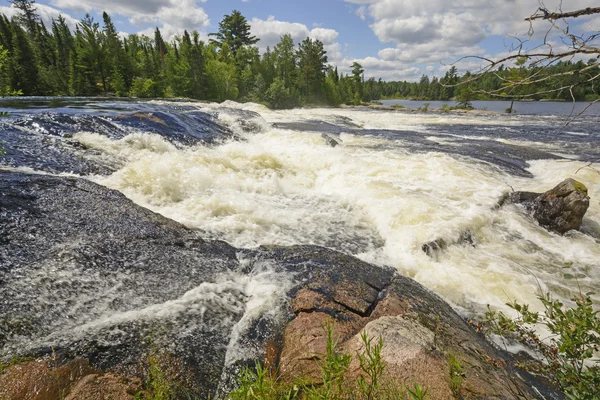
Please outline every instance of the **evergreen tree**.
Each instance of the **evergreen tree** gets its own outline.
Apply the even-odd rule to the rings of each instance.
[[[299,83],[303,91],[305,98],[310,101],[317,100],[319,96],[323,93],[327,58],[322,42],[308,38],[300,43],[297,53],[299,73]]]
[[[33,48],[26,32],[17,23],[12,23],[12,44],[10,53],[8,74],[12,91],[20,91],[25,95],[34,95],[39,94],[38,89],[39,77],[37,64]]]
[[[26,29],[33,38],[36,34],[37,24],[40,19],[35,6],[35,0],[8,0],[15,8],[19,10],[19,15],[15,16],[16,22]]]
[[[237,55],[238,50],[243,46],[251,46],[257,43],[260,40],[250,34],[250,26],[247,21],[238,10],[234,10],[230,15],[225,15],[219,24],[219,32],[208,34],[216,39],[210,39],[211,43],[217,43],[219,48],[226,43],[234,55]]]

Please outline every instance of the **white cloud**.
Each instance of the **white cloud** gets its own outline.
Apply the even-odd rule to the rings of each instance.
[[[309,29],[306,25],[299,23],[282,21],[276,20],[274,16],[270,16],[265,20],[254,18],[249,22],[251,26],[251,32],[261,40],[257,43],[262,52],[268,47],[273,48],[280,40],[283,35],[290,34],[296,44],[309,37],[313,39],[320,40],[328,54],[329,61],[334,63],[342,58],[342,46],[336,40],[339,34],[336,30],[319,27]]]
[[[482,66],[482,61],[475,59],[461,59],[467,56],[481,56],[492,57],[481,44],[483,40],[491,36],[506,36],[507,46],[514,42],[508,37],[513,36],[523,37],[529,32],[530,24],[523,19],[534,13],[540,5],[537,0],[344,0],[348,3],[356,4],[356,14],[369,22],[371,29],[381,42],[391,44],[378,52],[378,58],[366,58],[358,61],[365,67],[367,75],[393,76],[394,79],[410,75],[411,67],[418,66],[420,72],[432,73],[437,64],[439,72],[445,72],[448,64],[455,63],[461,71],[477,69]],[[562,3],[564,12],[591,6],[589,0],[569,0],[568,4],[559,0],[545,0],[545,7],[554,12]],[[541,39],[548,29],[548,21],[534,21],[533,26],[535,32],[533,39]],[[600,28],[600,19],[594,18],[580,19],[576,22],[589,29],[591,27]],[[391,72],[391,66],[397,67],[398,73]],[[418,78],[421,74],[413,73],[413,80]]]
[[[37,12],[43,22],[48,29],[51,29],[52,20],[57,18],[62,15],[70,29],[74,30],[76,25],[78,21],[69,15],[54,8],[43,4],[36,4]],[[11,18],[19,13],[17,9],[12,6],[0,6],[0,14],[3,14],[10,18]]]
[[[111,15],[121,15],[127,17],[134,26],[159,26],[164,38],[169,40],[176,34],[181,34],[185,30],[191,31],[195,30],[202,31],[210,25],[210,19],[199,3],[205,3],[207,0],[129,0],[125,1],[121,0],[52,0],[52,4],[60,8],[69,9],[82,12],[99,11],[105,11]],[[141,32],[148,33],[150,27]]]

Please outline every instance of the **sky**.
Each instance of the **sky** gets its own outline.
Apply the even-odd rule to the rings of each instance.
[[[151,36],[155,27],[159,27],[164,37],[168,39],[187,30],[198,30],[206,41],[208,33],[217,32],[219,21],[234,9],[241,11],[251,26],[252,33],[261,40],[256,44],[263,50],[275,45],[283,34],[290,33],[298,43],[308,36],[323,42],[328,53],[329,62],[339,67],[341,72],[348,72],[351,64],[356,61],[363,65],[366,77],[381,78],[385,80],[418,80],[423,74],[441,76],[454,64],[462,72],[482,67],[481,60],[461,58],[468,56],[501,57],[509,51],[514,37],[525,37],[531,25],[523,19],[535,12],[539,6],[538,0],[38,0],[36,4],[44,22],[62,13],[72,28],[87,12],[101,23],[103,10],[110,14],[118,30],[123,33],[144,33]],[[574,27],[583,31],[600,31],[600,15],[576,19]],[[563,0],[562,11],[568,11],[597,6],[597,0]],[[534,24],[535,40],[547,31],[548,21],[539,21]],[[0,0],[0,12],[12,16],[15,12],[7,0]],[[560,0],[545,0],[545,5],[551,12],[561,7]]]

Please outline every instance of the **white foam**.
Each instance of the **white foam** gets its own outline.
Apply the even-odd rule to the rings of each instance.
[[[343,146],[330,148],[318,133],[268,128],[264,132],[247,136],[247,142],[229,142],[216,147],[175,148],[156,135],[142,134],[113,142],[88,134],[82,137],[86,143],[122,161],[123,167],[111,176],[93,178],[99,183],[121,191],[136,202],[176,220],[240,247],[252,247],[262,244],[319,244],[352,253],[367,261],[394,266],[402,273],[415,278],[458,306],[479,308],[486,304],[504,308],[504,303],[513,299],[534,304],[539,286],[557,291],[566,298],[578,287],[563,278],[565,263],[572,263],[575,269],[589,276],[583,287],[600,285],[600,245],[588,236],[565,237],[549,233],[510,207],[497,211],[492,210],[498,199],[511,186],[517,190],[546,191],[568,176],[574,176],[589,186],[592,199],[588,217],[600,222],[600,174],[585,170],[573,175],[583,163],[558,161],[536,161],[531,163],[534,179],[517,178],[481,164],[439,153],[412,154],[383,137],[372,137],[345,133],[340,136]],[[226,106],[258,110],[268,122],[318,119],[335,123],[342,116],[363,127],[382,129],[427,128],[424,124],[498,124],[493,117],[455,116],[329,109],[271,111],[257,105],[238,105],[231,103]],[[472,230],[477,246],[452,246],[435,261],[424,254],[421,245],[438,237],[452,243],[466,229]],[[520,123],[514,119],[502,124]]]

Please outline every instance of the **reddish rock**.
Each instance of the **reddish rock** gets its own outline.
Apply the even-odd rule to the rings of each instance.
[[[33,361],[26,362],[9,367],[2,376],[0,374],[0,399],[5,400],[54,400],[64,398],[70,391],[73,386],[83,377],[89,374],[98,373],[97,369],[90,367],[87,360],[76,360],[58,368],[51,368],[52,361],[46,360]]]
[[[140,379],[131,380],[120,377],[116,375],[110,374],[103,375],[93,374],[85,377],[76,384],[65,399],[66,400],[130,400],[134,399],[136,394],[142,393],[142,383]]]
[[[278,358],[280,379],[286,383],[305,376],[317,384],[321,382],[320,361],[325,353],[327,340],[326,325],[333,322],[339,350],[354,357],[345,380],[348,385],[354,385],[361,374],[360,366],[356,355],[365,351],[360,335],[364,331],[371,337],[383,339],[384,345],[382,356],[387,366],[385,379],[400,388],[418,383],[426,387],[431,399],[453,399],[458,391],[461,398],[487,398],[494,399],[517,398],[521,395],[535,398],[529,385],[501,362],[494,365],[488,361],[501,359],[502,355],[473,330],[440,298],[411,279],[399,276],[391,276],[380,291],[363,280],[335,279],[323,274],[318,281],[311,281],[299,289],[290,304],[295,316],[284,328],[279,357],[273,357],[273,348],[269,350],[271,360]],[[449,357],[457,358],[462,366],[463,379],[459,388],[451,386]]]

